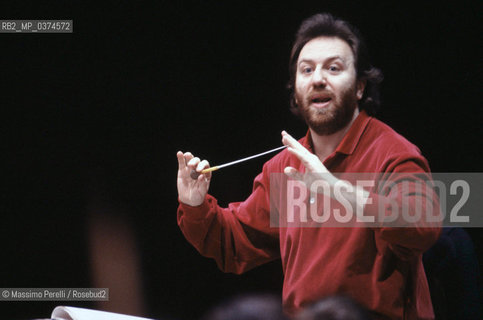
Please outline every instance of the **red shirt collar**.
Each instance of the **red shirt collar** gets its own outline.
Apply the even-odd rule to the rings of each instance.
[[[372,117],[368,116],[365,110],[362,110],[356,118],[342,140],[337,147],[335,151],[336,153],[340,153],[348,155],[352,154],[359,142],[364,131]],[[305,139],[304,147],[306,147],[309,151],[314,152],[313,147],[312,138],[311,140],[310,130],[308,130]]]

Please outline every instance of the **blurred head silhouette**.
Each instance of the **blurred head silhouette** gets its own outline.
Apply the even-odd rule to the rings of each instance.
[[[282,311],[281,298],[274,295],[266,294],[253,294],[249,295],[237,296],[222,303],[211,310],[200,319],[204,320],[289,320]]]
[[[323,299],[317,302],[303,310],[294,318],[297,320],[370,320],[371,318],[366,310],[359,305],[351,298],[344,296],[334,296]]]

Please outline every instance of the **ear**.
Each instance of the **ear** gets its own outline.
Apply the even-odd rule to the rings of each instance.
[[[357,80],[357,88],[356,95],[358,100],[361,100],[363,96],[366,84],[366,80]]]
[[[298,107],[298,101],[297,96],[295,92],[295,88],[291,93],[290,101],[291,105],[292,103],[296,106],[293,107]]]

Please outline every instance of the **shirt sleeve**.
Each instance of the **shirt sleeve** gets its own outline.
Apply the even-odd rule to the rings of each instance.
[[[214,259],[221,271],[240,274],[262,264],[280,257],[278,229],[270,226],[269,175],[262,173],[255,178],[252,194],[243,202],[230,203],[228,208],[221,208],[213,196],[207,195],[201,206],[193,207],[180,202],[177,214],[177,221],[180,228],[187,240],[203,255]]]
[[[370,194],[371,202],[364,207],[364,215],[375,217],[375,233],[388,242],[393,252],[403,260],[409,259],[429,249],[438,240],[441,230],[441,216],[439,198],[433,187],[428,165],[425,158],[402,154],[397,156],[395,161],[390,164],[378,183],[377,191]]]

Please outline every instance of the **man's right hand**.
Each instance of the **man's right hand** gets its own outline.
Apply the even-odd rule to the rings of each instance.
[[[179,200],[183,203],[192,206],[198,206],[202,204],[208,191],[211,178],[211,172],[204,174],[200,174],[196,180],[191,177],[191,171],[194,170],[199,173],[204,169],[209,168],[209,163],[205,160],[201,161],[198,157],[195,157],[189,152],[184,153],[178,150],[177,157],[179,166],[178,171],[177,184]]]

